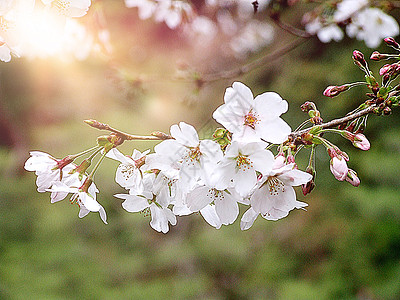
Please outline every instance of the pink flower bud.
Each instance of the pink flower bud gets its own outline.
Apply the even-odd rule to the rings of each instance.
[[[323,95],[329,97],[334,97],[341,93],[341,92],[345,91],[349,89],[349,85],[343,85],[341,86],[329,86],[324,90]]]
[[[393,39],[395,38],[389,37],[388,37],[384,39],[385,43],[390,46],[396,49],[400,49],[400,45]]]
[[[354,170],[350,169],[348,169],[348,172],[346,177],[345,180],[354,186],[357,187],[360,185],[360,180],[357,174]]]
[[[359,63],[364,67],[368,66],[367,65],[366,61],[365,61],[363,53],[357,50],[354,50],[353,53],[353,59],[354,61]]]
[[[366,151],[370,149],[370,143],[366,137],[361,133],[359,133],[355,135],[353,143],[354,146],[362,150]]]
[[[330,162],[330,169],[335,178],[340,181],[344,181],[348,173],[348,169],[346,161],[343,157],[339,156],[336,156],[332,158]]]
[[[388,72],[392,69],[392,65],[388,64],[386,64],[380,68],[379,73],[382,76]]]
[[[314,189],[315,185],[314,179],[315,177],[315,172],[312,167],[307,167],[306,172],[312,175],[313,176],[311,180],[305,184],[302,184],[301,188],[302,188],[303,195],[305,196],[311,192]]]
[[[381,61],[379,60],[383,59],[387,58],[387,55],[379,53],[378,51],[375,51],[371,54],[370,59],[376,61]]]

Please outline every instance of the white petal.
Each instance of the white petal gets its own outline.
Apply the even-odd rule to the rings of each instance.
[[[85,192],[79,192],[78,195],[79,195],[79,199],[81,200],[83,204],[88,210],[97,212],[98,211],[99,211],[101,207],[100,205],[93,196]]]
[[[216,200],[215,202],[215,206],[216,212],[220,219],[222,223],[222,224],[227,225],[232,224],[236,219],[239,213],[239,208],[236,199],[227,193],[224,192],[224,196],[220,200]]]
[[[265,214],[266,213],[271,209],[273,205],[273,200],[269,197],[271,196],[268,189],[268,187],[266,184],[260,188],[255,190],[250,199],[250,203],[252,208],[253,208],[254,212],[259,213]]]
[[[260,213],[256,213],[253,208],[250,207],[243,215],[240,224],[241,230],[245,230],[249,229],[257,218],[259,214]]]
[[[212,189],[206,186],[201,186],[196,188],[192,191],[188,193],[187,198],[187,205],[189,209],[193,212],[196,212],[202,209],[213,201],[213,198],[211,197]]]
[[[281,175],[278,175],[278,178],[287,185],[292,186],[297,186],[308,183],[312,178],[312,175],[303,171],[297,170],[298,169],[293,169],[292,171],[286,172]]]
[[[274,161],[274,157],[271,151],[263,149],[262,150],[249,155],[248,157],[252,162],[255,170],[259,171],[260,172],[264,175],[266,175],[270,173],[271,172]]]
[[[232,88],[227,88],[224,97],[224,102],[227,103],[232,102],[230,101],[234,100],[241,99],[238,101],[247,102],[253,101],[254,97],[252,91],[247,86],[240,82],[235,82],[232,84]]]
[[[178,125],[172,125],[170,130],[171,134],[176,140],[178,142],[183,145],[191,147],[195,147],[199,144],[199,140],[198,135],[194,127],[184,122],[180,122],[178,128]]]
[[[212,205],[208,205],[201,210],[200,211],[201,215],[202,215],[206,222],[217,229],[219,229],[222,225],[222,224],[216,212],[215,208],[216,207]]]
[[[280,97],[280,95],[274,92],[267,92],[257,96],[254,101],[255,101],[255,106],[256,112],[262,120],[269,120],[274,119],[284,113],[288,111],[288,103]]]
[[[247,197],[256,184],[257,182],[257,176],[255,171],[253,167],[248,168],[250,169],[244,168],[239,169],[234,178],[234,186],[237,192],[243,197]]]
[[[272,120],[263,120],[256,126],[256,130],[259,136],[266,141],[275,144],[279,144],[285,141],[291,132],[291,128],[282,118],[276,118]]]
[[[149,207],[149,203],[147,199],[146,198],[135,195],[123,194],[117,194],[113,196],[120,199],[124,199],[126,200],[122,203],[122,207],[129,212],[137,212],[141,211],[146,208]]]

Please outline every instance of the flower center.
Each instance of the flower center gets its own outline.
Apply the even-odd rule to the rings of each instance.
[[[70,201],[69,199],[70,204],[77,204],[79,208],[80,206],[81,208],[82,203],[78,193],[74,194],[73,194],[70,199]]]
[[[285,190],[285,186],[283,182],[276,177],[272,176],[271,176],[267,179],[266,183],[268,186],[268,188],[270,195],[278,195],[280,191],[281,192],[284,192]]]
[[[249,113],[245,115],[244,120],[244,125],[247,126],[252,127],[250,128],[255,129],[255,126],[259,121],[257,113],[256,115],[251,109]]]
[[[65,14],[67,12],[71,5],[71,3],[70,1],[62,0],[57,0],[53,2],[53,7],[55,7],[60,14]]]
[[[236,167],[243,170],[244,171],[247,167],[247,169],[251,169],[249,168],[254,166],[253,165],[250,159],[246,156],[239,153],[239,155],[236,159]]]
[[[129,180],[134,174],[136,167],[132,165],[122,164],[117,168],[120,169],[122,175],[125,180]]]
[[[200,162],[200,158],[202,154],[199,148],[199,146],[195,147],[190,147],[186,153],[183,158],[184,162],[185,162],[189,165],[194,165],[196,161],[197,162]]]
[[[5,33],[9,30],[13,28],[14,23],[12,23],[8,21],[2,17],[0,15],[0,32],[4,32]]]
[[[216,188],[213,188],[209,189],[206,195],[206,196],[212,200],[212,202],[216,201],[217,200],[223,200],[224,198],[224,196],[223,191],[215,189]]]

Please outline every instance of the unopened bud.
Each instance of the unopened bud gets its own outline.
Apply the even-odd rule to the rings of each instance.
[[[395,38],[389,37],[388,37],[384,39],[385,43],[390,46],[398,50],[399,48],[400,50],[400,45],[393,39]]]
[[[311,110],[316,110],[316,107],[314,103],[309,101],[306,102],[300,106],[301,110],[304,112],[309,112]]]
[[[213,134],[212,136],[214,141],[215,141],[219,144],[222,149],[224,149],[230,144],[231,140],[231,133],[227,130],[223,128],[217,128]]]
[[[341,92],[345,91],[349,89],[349,85],[343,85],[341,86],[329,86],[324,90],[323,95],[329,97],[334,97],[341,93]]]
[[[357,50],[354,50],[353,53],[353,58],[354,62],[357,62],[362,66],[366,68],[367,66],[367,64],[364,57],[363,53]]]
[[[366,137],[361,133],[356,133],[352,138],[352,142],[354,146],[362,150],[366,151],[370,149],[370,143]]]
[[[335,156],[337,157],[333,157],[330,162],[330,169],[335,178],[340,181],[344,181],[347,175],[348,171],[348,169],[346,161],[343,157],[339,156]]]
[[[390,64],[386,64],[380,68],[379,73],[382,76],[387,73],[392,69],[392,65]]]
[[[374,51],[371,55],[370,59],[375,61],[379,61],[383,59],[387,59],[389,56],[385,54],[382,54],[377,51]]]
[[[346,178],[344,179],[355,187],[358,187],[360,184],[360,180],[357,174],[354,170],[350,169],[348,169],[348,172]]]
[[[154,131],[156,132],[152,132],[151,135],[156,137],[160,139],[161,140],[173,139],[173,137],[165,133],[158,131]]]
[[[308,168],[307,166],[306,172],[312,175],[313,176],[311,180],[305,184],[302,184],[301,188],[304,196],[308,194],[314,189],[315,185],[314,179],[315,177],[315,172],[311,166],[309,166]]]
[[[383,114],[385,115],[389,115],[393,112],[392,111],[390,107],[385,107],[383,110]]]

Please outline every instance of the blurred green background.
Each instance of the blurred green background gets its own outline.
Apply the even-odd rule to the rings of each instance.
[[[366,88],[355,88],[334,99],[323,98],[322,93],[326,86],[362,80],[363,74],[352,62],[351,55],[354,48],[363,51],[367,57],[373,52],[362,43],[346,39],[340,43],[322,44],[313,38],[293,51],[241,77],[210,83],[198,91],[190,81],[171,80],[177,65],[183,62],[206,71],[231,68],[245,62],[220,60],[217,54],[202,58],[193,47],[164,25],[140,21],[128,16],[121,3],[107,13],[112,34],[111,39],[118,57],[117,61],[106,61],[93,56],[83,62],[61,62],[55,58],[31,60],[15,59],[10,63],[0,65],[0,106],[1,122],[0,173],[0,299],[199,299],[400,299],[400,185],[399,181],[400,131],[400,113],[397,109],[388,117],[371,116],[365,133],[373,146],[366,152],[356,149],[347,140],[331,137],[350,157],[349,166],[357,171],[361,179],[361,187],[355,188],[345,182],[337,182],[329,171],[329,159],[324,148],[317,148],[317,166],[316,189],[306,197],[297,189],[298,199],[309,204],[307,210],[292,211],[288,217],[276,222],[258,219],[250,230],[242,232],[238,222],[217,230],[207,225],[199,214],[179,218],[177,223],[166,235],[154,231],[149,225],[150,217],[126,212],[113,194],[124,192],[114,181],[117,162],[107,160],[96,175],[96,184],[100,191],[98,201],[106,208],[109,225],[104,225],[95,212],[79,220],[77,207],[66,200],[51,205],[49,195],[36,192],[35,175],[22,169],[30,150],[41,150],[60,158],[94,146],[97,136],[105,134],[88,127],[81,120],[93,118],[133,134],[147,134],[155,130],[168,132],[171,124],[185,121],[195,126],[203,137],[207,137],[217,125],[211,118],[212,112],[222,103],[225,89],[238,79],[251,87],[255,95],[267,91],[276,91],[289,102],[289,112],[282,117],[294,128],[306,118],[298,107],[306,101],[315,101],[325,121],[342,116],[365,100]],[[279,48],[294,40],[289,34],[277,30],[278,41],[251,59]],[[126,142],[120,150],[129,155],[134,148],[145,150],[155,145],[148,142]],[[305,168],[309,153],[305,151],[296,158],[300,168]],[[381,64],[371,62],[371,67],[376,73]],[[384,52],[389,49],[382,45],[378,50]]]

